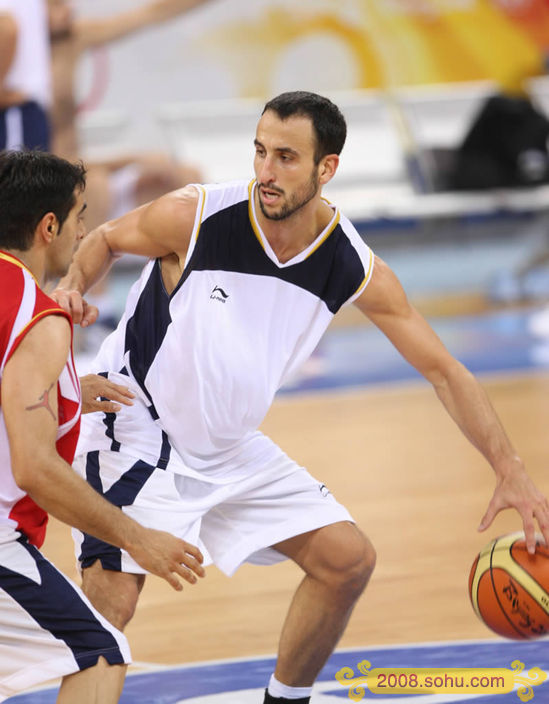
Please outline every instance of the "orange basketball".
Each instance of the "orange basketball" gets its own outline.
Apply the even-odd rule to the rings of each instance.
[[[523,533],[519,532],[496,538],[483,548],[474,560],[469,577],[469,593],[474,610],[482,621],[496,633],[507,638],[523,640],[539,638],[549,633],[549,548],[538,540],[535,555],[530,555],[527,551]]]

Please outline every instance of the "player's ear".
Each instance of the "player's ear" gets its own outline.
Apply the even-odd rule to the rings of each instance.
[[[321,185],[323,185],[331,180],[336,173],[339,163],[339,156],[336,154],[330,154],[325,156],[320,160],[319,167],[319,178]]]
[[[36,235],[42,239],[46,244],[50,244],[59,232],[59,224],[57,218],[53,212],[47,212],[41,219],[36,229]]]

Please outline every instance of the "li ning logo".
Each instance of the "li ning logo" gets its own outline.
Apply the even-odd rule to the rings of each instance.
[[[225,303],[229,296],[221,287],[215,286],[212,291],[210,295],[210,299],[216,300]]]

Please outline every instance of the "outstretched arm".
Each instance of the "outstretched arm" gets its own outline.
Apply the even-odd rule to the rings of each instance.
[[[72,317],[75,324],[80,324],[84,327],[93,323],[97,317],[97,309],[84,301],[83,296],[109,269],[115,259],[126,252],[152,258],[174,254],[184,263],[193,228],[198,200],[198,191],[193,187],[186,187],[172,192],[121,217],[98,227],[85,237],[76,253],[66,276],[62,278],[51,295]]]
[[[191,583],[196,582],[196,575],[203,576],[202,557],[199,550],[167,533],[144,528],[107,501],[84,480],[61,458],[56,449],[56,436],[58,425],[57,382],[67,358],[70,342],[70,328],[64,317],[51,315],[41,320],[29,331],[5,366],[2,378],[2,407],[8,435],[13,473],[16,484],[47,512],[68,524],[126,550],[147,570],[164,578],[177,590],[183,589],[178,576]]]
[[[164,22],[211,0],[154,0],[126,12],[102,18],[83,18],[75,21],[74,30],[80,50],[84,50],[106,44],[155,24]]]
[[[382,260],[376,258],[372,280],[355,304],[388,338],[407,361],[415,367],[433,386],[439,398],[451,416],[471,443],[482,453],[494,470],[496,477],[496,488],[488,509],[480,523],[479,530],[484,530],[490,526],[497,513],[503,509],[513,507],[519,512],[522,518],[528,548],[532,553],[535,549],[535,519],[549,545],[549,505],[546,498],[538,491],[524,468],[522,461],[513,447],[485,391],[473,375],[451,355],[426,321],[409,302],[396,276]]]

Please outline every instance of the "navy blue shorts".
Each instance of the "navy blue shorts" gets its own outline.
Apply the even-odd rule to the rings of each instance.
[[[46,111],[37,103],[32,100],[23,104],[0,110],[0,149],[20,149],[24,148],[50,151],[51,139],[49,116]]]

